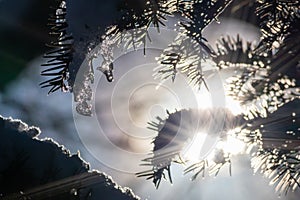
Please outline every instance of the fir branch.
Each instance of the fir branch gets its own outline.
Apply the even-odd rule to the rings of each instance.
[[[300,112],[294,108],[299,104],[300,100],[296,99],[285,104],[276,110],[276,111],[269,114],[268,117],[258,117],[248,121],[248,127],[244,128],[250,131],[248,133],[245,137],[258,144],[262,144],[263,147],[267,147],[269,148],[274,147],[278,148],[293,149],[298,143],[296,141],[300,134],[299,130],[300,126]],[[277,146],[272,143],[272,139],[279,141]],[[280,144],[279,138],[282,142]],[[284,142],[286,141],[290,141],[292,142]],[[293,143],[293,140],[297,143]]]
[[[277,42],[281,43],[280,40],[284,38],[286,34],[288,34],[294,29],[290,25],[299,20],[299,13],[300,2],[292,0],[257,0],[256,7],[256,13],[260,21],[260,26],[262,34],[261,41],[257,48],[258,53],[263,53],[271,50],[275,48]]]
[[[246,115],[251,118],[256,117],[260,115],[266,117],[267,113],[272,112],[284,104],[296,98],[300,98],[299,77],[297,67],[299,64],[300,49],[299,40],[299,26],[300,21],[299,20],[292,25],[293,29],[284,39],[282,44],[275,54],[271,54],[267,57],[257,53],[257,51],[253,51],[253,63],[242,69],[242,73],[227,80],[229,83],[227,86],[228,94],[243,104]]]
[[[217,49],[215,54],[217,55],[211,59],[213,60],[221,70],[231,68],[235,70],[237,74],[229,78],[226,86],[227,94],[231,96],[243,104],[256,98],[262,94],[257,92],[254,87],[258,83],[265,83],[268,73],[268,67],[267,65],[270,59],[271,58],[258,54],[254,51],[255,47],[254,43],[248,42],[245,43],[239,35],[237,35],[236,39],[230,36],[222,37],[217,41],[216,45]]]
[[[258,98],[263,93],[260,91],[256,91],[254,87],[254,86],[258,84],[258,83],[265,84],[267,79],[268,73],[268,71],[263,62],[255,62],[251,65],[248,65],[238,64],[241,71],[240,73],[237,69],[238,74],[227,79],[226,90],[228,95],[232,97],[243,105],[245,105],[252,101],[254,99]],[[226,66],[222,66],[222,68],[226,68],[228,66],[224,65]],[[231,66],[231,64],[228,65]]]
[[[294,190],[300,187],[300,177],[299,173],[300,167],[300,159],[299,155],[300,155],[298,150],[289,150],[267,149],[263,149],[258,151],[252,159],[251,164],[256,173],[259,169],[263,175],[270,179],[270,185],[276,185],[275,190],[281,194],[283,193],[286,195],[290,190]]]
[[[203,42],[202,32],[206,26],[212,22],[213,20],[217,20],[217,18],[223,11],[231,2],[231,0],[221,0],[215,1],[211,0],[207,1],[193,0],[192,1],[186,0],[179,0],[178,3],[178,10],[181,14],[181,15],[187,19],[187,21],[183,21],[179,23],[185,30],[185,34],[197,42],[205,48],[205,44]]]
[[[269,79],[271,82],[275,81],[278,77],[282,77],[286,74],[293,78],[297,80],[300,77],[297,77],[297,73],[292,73],[297,71],[296,70],[298,63],[299,65],[300,59],[300,18],[298,18],[289,26],[293,29],[287,34],[286,34],[279,49],[278,50],[273,56],[270,62],[270,75]]]
[[[258,55],[254,52],[255,46],[252,42],[247,41],[245,43],[239,34],[235,38],[228,35],[227,37],[222,37],[216,41],[216,49],[217,47],[215,54],[216,56],[211,59],[216,63],[218,67],[222,69],[232,67],[239,67],[243,68],[246,67],[250,67],[253,65],[259,65],[263,68],[263,63],[265,62],[266,58],[262,56]]]
[[[122,45],[125,50],[128,50],[132,48],[135,49],[144,44],[144,53],[145,55],[147,37],[151,41],[148,31],[149,27],[152,25],[157,28],[158,32],[159,32],[160,25],[165,26],[166,17],[171,16],[175,9],[175,0],[147,0],[142,7],[131,7],[134,6],[126,2],[121,10],[123,14],[117,21],[115,25],[108,27],[108,28],[104,36],[102,37],[106,44],[101,46],[101,54],[104,60],[102,64],[98,69],[103,72],[106,76],[108,81],[113,81],[113,76],[112,72],[113,68],[113,46]]]
[[[267,84],[262,95],[256,97],[243,104],[244,112],[247,118],[252,119],[259,116],[263,117],[267,117],[268,115],[287,103],[297,98],[298,100],[300,97],[299,88],[295,86],[295,80],[292,80],[286,77],[284,77],[277,80],[276,83],[271,84]]]
[[[73,53],[72,47],[73,45],[73,37],[67,33],[66,29],[68,25],[66,19],[66,1],[60,1],[57,10],[55,7],[55,14],[50,16],[48,25],[50,26],[50,35],[54,35],[56,37],[55,41],[54,41],[47,45],[48,46],[53,49],[44,56],[44,57],[48,59],[47,63],[42,65],[48,67],[40,73],[43,76],[48,76],[53,77],[41,83],[40,84],[42,88],[50,87],[48,94],[52,93],[60,89],[63,91],[68,91],[68,82],[67,84],[69,73],[69,66],[72,61]]]
[[[163,80],[170,78],[174,81],[177,74],[179,72],[186,75],[192,85],[196,86],[200,89],[202,82],[206,86],[202,69],[201,63],[203,62],[202,58],[203,52],[197,42],[188,38],[183,34],[179,34],[175,39],[173,43],[166,49],[163,52],[157,59],[159,66],[155,70],[155,75],[154,73],[155,78],[159,78]]]
[[[300,142],[299,138],[300,132],[299,133],[300,121],[300,112],[294,108],[299,105],[299,100],[295,100],[284,105],[266,118],[259,117],[249,121],[247,127],[245,127],[240,136],[244,138],[249,147],[249,151],[256,149],[252,155],[251,164],[255,172],[259,171],[270,179],[270,184],[275,184],[277,192],[286,194],[290,190],[294,190],[300,186],[300,179],[299,175],[300,165],[299,148]]]
[[[201,62],[202,64],[204,58],[215,55],[205,38],[202,37],[202,32],[206,26],[210,24],[214,20],[216,20],[218,16],[232,0],[218,1],[204,1],[192,0],[194,1],[179,0],[176,5],[178,12],[187,20],[180,21],[179,24],[183,29],[181,29],[178,35],[170,45],[163,52],[158,59],[159,66],[156,70],[155,76],[164,80],[171,77],[174,82],[177,73],[180,72],[186,75],[190,81],[191,84],[200,88],[203,82],[207,88],[202,71]]]
[[[165,121],[160,118],[156,118],[160,121],[149,123],[152,130],[156,130],[158,134],[153,141],[154,146],[152,156],[143,160],[145,166],[149,166],[152,168],[146,171],[137,173],[137,177],[146,177],[147,179],[153,179],[153,182],[157,188],[162,178],[165,178],[165,173],[167,172],[169,176],[169,180],[172,181],[170,170],[171,163],[174,162],[184,164],[186,161],[183,150],[199,132],[204,132],[218,140],[223,138],[223,134],[245,123],[243,119],[239,116],[233,116],[230,111],[225,108],[216,108],[212,109],[194,109],[177,111],[173,113],[168,113],[169,115]],[[220,149],[215,149],[214,154],[213,162],[208,168],[211,174],[214,173],[216,176],[223,165],[230,163],[229,154]],[[202,163],[206,162],[206,158],[192,165],[185,170],[185,173],[196,171],[195,179],[203,170],[204,164]]]
[[[227,164],[229,164],[229,173],[231,176],[231,165],[230,154],[226,153],[221,149],[216,149],[213,153],[213,158],[210,160],[206,159],[200,160],[200,161],[189,166],[184,170],[184,174],[193,173],[194,173],[191,178],[191,180],[196,180],[200,174],[202,174],[202,178],[204,178],[207,171],[209,176],[210,175],[217,176],[222,167],[223,167]]]

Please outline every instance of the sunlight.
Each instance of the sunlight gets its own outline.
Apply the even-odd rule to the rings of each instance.
[[[224,150],[234,155],[238,154],[243,152],[245,148],[245,143],[242,141],[234,137],[229,137],[226,142],[225,147],[224,145]]]
[[[242,113],[242,109],[240,103],[232,98],[233,97],[226,96],[226,107],[231,111],[233,115],[238,115]]]
[[[226,141],[221,141],[217,144],[217,148],[222,149],[223,149],[225,153],[228,153],[232,155],[236,155],[241,153],[244,152],[245,147],[246,147],[245,143],[232,135],[228,135]]]
[[[213,107],[211,98],[211,94],[203,87],[201,87],[200,92],[195,92],[195,94],[198,104],[198,108],[211,108]]]
[[[199,161],[199,160],[201,156],[201,150],[208,135],[209,134],[202,132],[198,132],[193,139],[183,152],[183,157],[189,161]]]
[[[206,88],[205,87],[201,87],[200,91],[195,91],[195,95],[198,103],[198,108],[210,108],[214,107],[212,100],[212,96],[210,92],[206,90]],[[221,105],[222,107],[226,107],[227,108],[231,111],[233,115],[238,115],[242,113],[242,109],[240,103],[229,96],[225,96],[225,105]]]
[[[202,159],[204,158],[208,160],[208,161],[213,160],[214,156],[214,153],[215,149],[221,149],[227,154],[235,155],[240,154],[244,152],[246,146],[244,142],[235,137],[232,133],[234,130],[230,131],[229,130],[226,140],[220,141],[217,142],[215,146],[214,146],[212,142],[210,146],[205,146],[205,142],[206,143],[213,137],[210,137],[207,133],[201,132],[197,133],[193,139],[185,149],[184,149],[182,154],[184,159],[188,162],[197,162]],[[204,148],[208,148],[209,149],[204,149]]]

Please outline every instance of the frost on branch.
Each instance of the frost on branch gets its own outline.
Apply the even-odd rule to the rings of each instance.
[[[156,27],[158,32],[160,31],[160,26],[165,26],[168,18],[172,17],[179,12],[185,20],[180,20],[181,31],[185,36],[194,40],[194,42],[201,46],[208,55],[213,53],[209,47],[206,40],[202,37],[202,30],[218,16],[231,1],[229,0],[207,1],[165,0],[123,1],[118,13],[113,13],[112,18],[118,16],[115,21],[102,27],[97,20],[97,17],[101,17],[101,13],[97,12],[97,7],[101,6],[101,2],[93,0],[88,3],[57,0],[57,7],[54,11],[49,20],[50,32],[55,38],[50,45],[51,51],[46,54],[45,58],[47,58],[46,69],[41,72],[43,76],[52,77],[41,83],[42,87],[50,87],[49,94],[59,89],[63,91],[69,91],[74,93],[74,100],[77,104],[76,108],[78,113],[89,116],[91,113],[92,105],[91,101],[93,97],[90,91],[93,83],[94,70],[92,63],[94,56],[101,56],[103,59],[102,65],[95,67],[104,74],[109,82],[113,81],[113,47],[116,45],[122,45],[125,50],[134,49],[144,44],[144,55],[146,52],[146,41],[151,39],[148,33],[148,27]],[[190,79],[195,84],[200,84],[203,80],[200,61],[194,58],[192,58],[197,61],[188,66],[181,69]],[[77,22],[75,16],[78,11],[76,6],[80,6],[80,11],[87,16]],[[99,52],[91,52],[99,43],[102,43]],[[83,63],[86,57],[88,61]]]
[[[245,141],[248,145],[249,152],[252,152],[251,166],[252,166],[255,172],[260,172],[265,176],[270,179],[270,184],[275,186],[275,190],[281,194],[286,194],[291,190],[295,190],[300,187],[300,177],[299,173],[300,167],[299,147],[300,143],[299,141],[300,137],[300,114],[299,109],[295,109],[299,103],[300,100],[297,99],[282,106],[272,113],[266,118],[256,117],[248,127],[241,132],[240,136],[244,136]]]

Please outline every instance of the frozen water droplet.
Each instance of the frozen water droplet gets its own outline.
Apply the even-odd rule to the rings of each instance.
[[[78,195],[77,190],[74,188],[70,190],[70,194],[76,196]]]

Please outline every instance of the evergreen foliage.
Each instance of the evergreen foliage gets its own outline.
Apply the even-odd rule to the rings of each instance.
[[[106,29],[104,34],[96,36],[102,41],[100,54],[104,60],[101,66],[97,68],[105,74],[108,81],[113,81],[113,45],[123,45],[124,49],[136,48],[144,44],[144,54],[146,54],[146,41],[151,39],[148,33],[149,26],[156,27],[159,32],[161,26],[165,26],[168,19],[180,14],[178,34],[174,41],[164,50],[158,60],[159,67],[155,70],[155,75],[163,80],[170,78],[174,81],[177,73],[185,74],[193,85],[199,86],[206,81],[202,71],[202,63],[207,60],[212,61],[220,71],[227,69],[235,70],[239,73],[229,79],[227,86],[227,94],[241,103],[243,110],[242,115],[235,118],[237,122],[233,128],[242,128],[234,134],[248,144],[252,157],[252,165],[255,171],[259,170],[271,179],[271,183],[276,185],[276,190],[282,193],[297,189],[300,183],[299,166],[299,115],[298,111],[300,90],[299,85],[300,76],[299,67],[300,49],[299,14],[300,2],[293,0],[256,0],[255,6],[258,23],[262,36],[257,46],[251,41],[245,42],[241,36],[226,36],[219,39],[214,50],[202,35],[202,31],[225,10],[231,0],[143,0],[124,1],[120,10],[120,18],[113,24]],[[193,111],[182,110],[170,114],[166,121],[158,118],[158,122],[150,122],[151,127],[157,131],[158,135],[154,139],[153,157],[144,160],[152,167],[148,172],[138,173],[138,176],[144,176],[152,180],[157,188],[166,171],[171,181],[170,167],[172,161],[185,162],[179,159],[182,147],[189,138],[195,134],[195,130],[200,124],[187,124],[187,134],[178,134],[176,130],[169,128],[170,124],[176,127],[182,126],[185,121],[201,119],[201,112],[192,116]],[[46,65],[51,67],[43,71],[42,75],[55,77],[43,83],[43,87],[51,87],[49,92],[54,92],[60,88],[64,91],[69,88],[74,88],[74,79],[78,70],[78,60],[72,56],[73,50],[79,52],[78,45],[72,43],[71,32],[65,31],[66,21],[64,17],[68,10],[69,1],[62,1],[56,12],[53,23],[53,32],[59,35],[57,41],[52,43],[56,50],[50,52],[46,57],[50,59]],[[220,168],[230,162],[230,155],[225,153],[221,150],[216,150],[214,164],[211,168],[212,174],[217,174]],[[87,95],[75,94],[75,101],[83,101],[88,104],[83,98],[90,99],[91,93],[85,82],[92,82],[93,66],[89,65],[89,72],[83,84]],[[194,172],[193,180],[206,169],[207,160],[203,159],[187,168],[185,172]],[[165,154],[156,153],[167,144],[175,148]],[[190,112],[187,118],[181,123],[179,115],[186,112]],[[172,138],[177,134],[178,144],[172,146]],[[79,113],[89,115],[90,112],[80,111],[85,109],[78,109]],[[212,110],[211,114],[221,113],[217,110]],[[84,108],[92,109],[87,104]],[[89,34],[100,34],[93,31]],[[217,130],[222,132],[228,129]],[[218,139],[223,140],[223,136]]]

